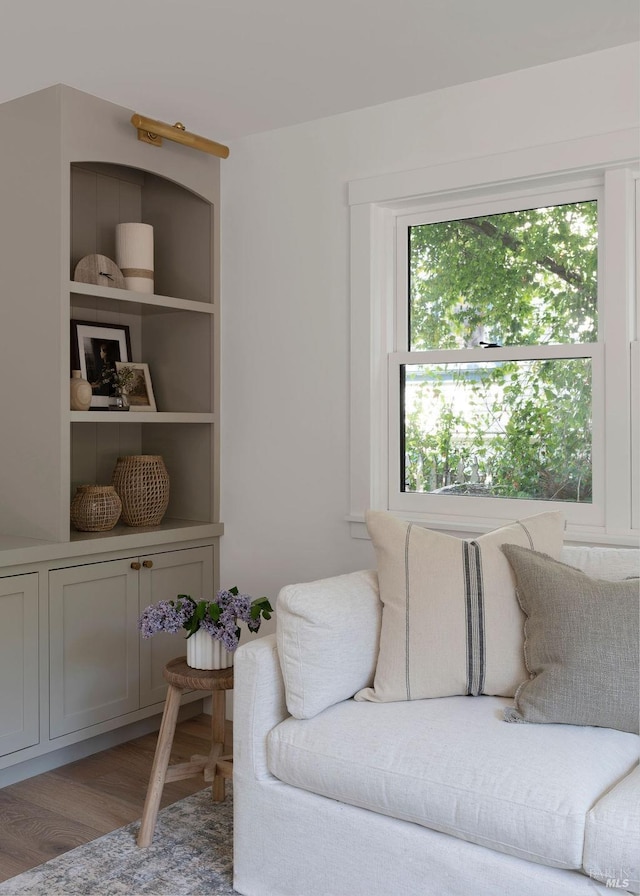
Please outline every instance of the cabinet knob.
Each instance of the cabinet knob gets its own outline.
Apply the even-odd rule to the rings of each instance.
[[[142,564],[144,568],[152,568],[153,566],[153,561],[149,560],[144,560]]]
[[[141,566],[142,565],[138,562],[135,561],[131,563],[131,568],[134,570],[140,570]]]

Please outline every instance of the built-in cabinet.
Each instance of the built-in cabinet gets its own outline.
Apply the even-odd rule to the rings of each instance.
[[[3,420],[2,463],[0,467],[0,548],[1,537],[62,543],[96,537],[71,530],[68,507],[78,484],[109,484],[117,457],[124,454],[162,454],[171,480],[169,508],[160,529],[181,539],[219,536],[219,325],[218,320],[219,248],[219,158],[168,141],[160,148],[138,141],[129,110],[59,85],[0,105],[0,128],[3,135],[0,174],[0,258],[3,325],[0,329],[0,392]],[[72,350],[71,320],[129,328],[132,361],[149,364],[157,412],[112,413],[104,410],[72,411],[68,405]],[[100,254],[114,260],[116,225],[136,221],[154,227],[154,293],[144,293],[72,280],[77,264],[85,255]],[[105,540],[137,534],[120,525],[103,536]]]
[[[39,742],[39,706],[38,702],[39,638],[38,607],[38,574],[33,573],[0,577],[0,683],[0,755],[31,746]]]
[[[215,396],[218,382],[214,370],[216,327],[213,294],[212,245],[215,206],[194,193],[147,172],[127,166],[83,162],[70,165],[70,277],[82,256],[98,253],[114,259],[116,224],[125,221],[140,221],[153,225],[155,257],[154,295],[134,293],[127,290],[69,282],[69,319],[128,327],[133,360],[148,363],[158,412],[115,414],[104,411],[70,412],[70,447],[69,470],[71,492],[85,482],[109,482],[119,454],[162,454],[171,479],[170,503],[163,527],[168,530],[176,519],[198,525],[213,521],[217,516]]]
[[[162,673],[167,661],[186,654],[185,632],[156,634],[145,640],[137,629],[140,615],[149,604],[187,594],[195,598],[214,594],[219,544],[202,540],[182,544],[150,545],[144,553],[88,553],[79,556],[49,559],[12,569],[12,574],[0,575],[0,677],[0,786],[42,770],[38,763],[49,754],[59,753],[64,763],[81,742],[96,743],[96,749],[104,748],[105,735],[119,740],[117,730],[142,725],[157,727],[168,687]],[[182,700],[187,705],[203,699],[204,693],[186,692]],[[61,763],[53,758],[48,768]]]
[[[161,148],[139,141],[130,120],[132,111],[60,85],[0,105],[2,143],[0,173],[0,308],[0,411],[3,422],[0,455],[0,596],[3,612],[0,658],[3,682],[0,700],[0,767],[160,710],[165,695],[162,665],[176,654],[176,636],[159,635],[143,643],[136,626],[139,613],[147,604],[185,592],[207,597],[218,587],[217,541],[223,530],[219,517],[219,159],[167,140]],[[149,364],[157,412],[70,411],[69,386],[73,345],[71,321],[128,327],[132,361]],[[170,479],[169,510],[159,526],[141,529],[120,524],[104,533],[77,532],[70,526],[69,505],[78,485],[109,483],[118,457],[131,454],[162,454]],[[116,224],[135,221],[152,225],[154,237],[154,292],[145,293],[74,281],[75,266],[85,255],[100,254],[114,260]]]
[[[147,640],[140,639],[137,624],[141,611],[152,602],[175,599],[178,593],[197,595],[211,594],[213,587],[213,555],[210,547],[165,552],[51,570],[49,577],[50,735],[54,738],[115,718],[162,701],[167,693],[162,671],[167,661],[185,652],[182,634],[158,634]]]

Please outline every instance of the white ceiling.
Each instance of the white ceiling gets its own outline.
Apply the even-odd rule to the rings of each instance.
[[[223,142],[239,137],[612,47],[640,39],[640,0],[312,0],[100,0],[0,0],[0,102],[59,82],[64,83],[170,123],[180,120],[191,130]]]

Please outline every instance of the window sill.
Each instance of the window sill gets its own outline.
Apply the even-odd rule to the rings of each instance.
[[[396,513],[398,517],[440,532],[463,538],[472,538],[498,528],[506,524],[509,520],[501,519],[486,519],[466,520],[451,518],[435,518],[424,515]],[[565,530],[564,539],[565,543],[579,545],[640,548],[640,533],[630,530],[626,532],[608,533],[603,529],[569,526]],[[364,516],[350,515],[345,518],[350,524],[351,538],[369,539]]]

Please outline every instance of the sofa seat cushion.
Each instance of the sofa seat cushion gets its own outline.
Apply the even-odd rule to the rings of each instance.
[[[287,718],[269,733],[267,751],[269,772],[285,783],[347,803],[411,822],[502,852],[554,867],[581,869],[586,815],[599,798],[631,771],[638,759],[639,737],[630,733],[599,728],[558,725],[508,725],[503,720],[503,710],[511,702],[504,697],[455,697],[381,704],[349,700],[333,706],[309,720]]]
[[[633,772],[622,780],[595,805],[588,814],[586,824],[584,858],[584,869],[592,877],[611,887],[626,889],[633,893],[640,893],[640,765]]]

